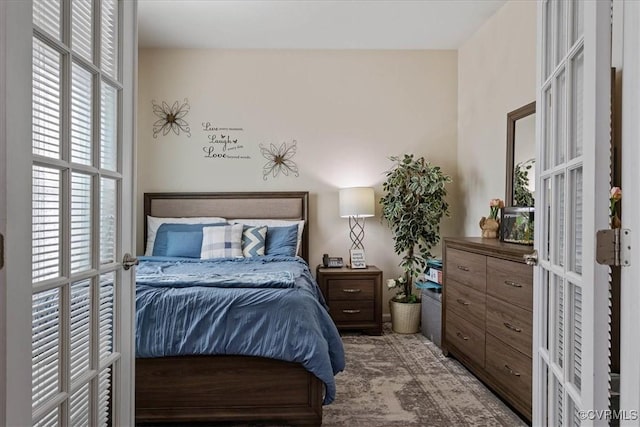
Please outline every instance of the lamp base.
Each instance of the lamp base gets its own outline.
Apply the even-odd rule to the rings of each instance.
[[[367,267],[365,257],[365,253],[363,249],[350,249],[350,267],[353,269],[362,269]]]

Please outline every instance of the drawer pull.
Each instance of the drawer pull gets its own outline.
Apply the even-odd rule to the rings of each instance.
[[[356,314],[361,312],[361,310],[357,309],[345,309],[341,311],[346,314]]]
[[[470,338],[464,335],[460,332],[457,332],[456,335],[466,341]]]
[[[513,371],[506,363],[504,366],[509,372],[512,375],[519,377],[522,375],[518,372]]]
[[[522,288],[522,285],[516,282],[511,281],[507,280],[504,281],[504,282],[506,285],[518,288]]]
[[[468,272],[469,270],[469,268],[465,266],[459,265],[457,265],[457,269]]]
[[[514,326],[507,322],[503,322],[504,326],[509,329],[519,333],[522,332],[522,329]]]
[[[470,303],[459,298],[456,301],[460,304],[464,305],[465,306],[469,306],[470,304]]]
[[[347,288],[346,289],[342,289],[343,292],[348,293],[357,293],[361,292],[361,289],[357,289]]]

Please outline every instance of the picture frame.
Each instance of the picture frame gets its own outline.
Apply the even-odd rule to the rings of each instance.
[[[365,253],[363,249],[350,249],[350,263],[352,269],[363,269],[367,267],[365,257]]]
[[[534,207],[506,207],[502,209],[500,229],[500,241],[525,245],[533,245],[534,241]]]

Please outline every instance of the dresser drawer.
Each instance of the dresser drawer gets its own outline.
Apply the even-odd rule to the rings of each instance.
[[[489,257],[487,260],[487,293],[501,299],[529,310],[532,311],[533,291],[533,268],[525,264]]]
[[[330,314],[336,323],[361,322],[374,322],[374,301],[372,300],[367,301],[363,300],[355,300],[353,301],[334,301],[330,307]]]
[[[532,354],[532,312],[528,311],[524,309],[507,303],[493,297],[487,295],[486,304],[486,330],[504,342],[530,357]]]
[[[327,289],[328,295],[328,300],[371,300],[374,298],[375,286],[375,280],[371,279],[330,279],[327,281],[328,285]]]
[[[484,329],[479,328],[470,322],[460,317],[452,311],[447,308],[446,315],[446,331],[445,333],[447,342],[459,349],[468,358],[481,367],[484,367],[485,361],[485,333]]]
[[[486,371],[490,375],[500,384],[501,388],[507,391],[513,396],[523,403],[529,415],[531,414],[532,398],[532,359],[512,348],[490,334],[486,334]]]
[[[485,294],[463,285],[450,279],[445,287],[446,306],[458,314],[464,319],[471,320],[472,318],[480,324],[484,324],[485,318]]]
[[[460,283],[471,287],[482,292],[486,292],[486,256],[458,250],[454,249],[446,249],[446,270],[445,281],[454,280]]]

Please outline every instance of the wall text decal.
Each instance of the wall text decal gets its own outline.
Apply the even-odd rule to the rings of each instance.
[[[205,158],[216,159],[222,159],[243,160],[252,159],[249,155],[241,153],[245,150],[245,146],[240,143],[237,133],[242,132],[244,128],[232,127],[223,127],[215,126],[210,122],[202,122],[202,130],[206,135],[208,144],[202,147]]]

